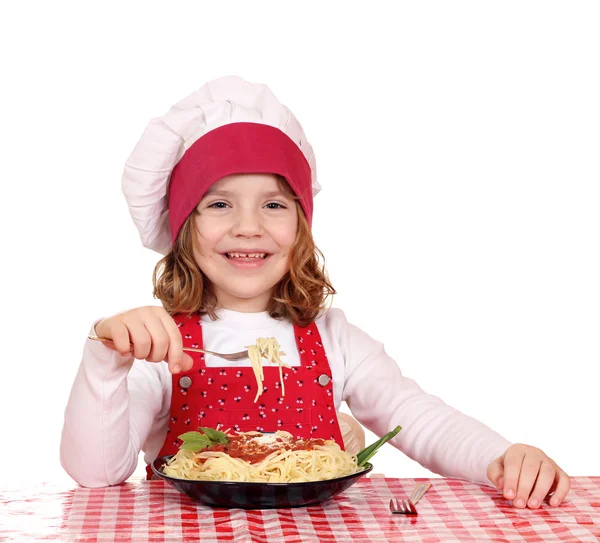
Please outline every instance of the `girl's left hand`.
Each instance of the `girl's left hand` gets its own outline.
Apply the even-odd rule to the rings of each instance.
[[[513,505],[518,508],[528,507],[532,509],[538,508],[546,497],[551,493],[550,505],[557,506],[563,501],[570,488],[570,480],[568,475],[551,459],[542,451],[534,447],[521,444],[515,444],[508,448],[504,454],[489,465],[487,471],[488,478],[503,494],[506,499],[513,500]]]

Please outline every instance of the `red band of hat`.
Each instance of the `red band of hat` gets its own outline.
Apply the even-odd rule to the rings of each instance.
[[[174,243],[183,224],[207,191],[216,181],[228,175],[246,173],[271,173],[283,176],[298,197],[308,223],[312,222],[313,205],[311,171],[308,162],[299,147],[283,131],[271,126],[257,123],[239,122],[225,125],[209,132],[192,144],[172,171],[169,190],[169,206],[171,237]]]

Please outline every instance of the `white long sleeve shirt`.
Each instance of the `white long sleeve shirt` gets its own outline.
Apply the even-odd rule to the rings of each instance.
[[[505,452],[511,443],[478,421],[448,406],[437,397],[425,393],[413,380],[403,376],[397,363],[386,354],[382,344],[348,322],[340,309],[331,309],[316,321],[332,371],[335,406],[337,411],[345,400],[355,418],[379,437],[399,425],[404,429],[390,443],[433,472],[445,476],[467,479],[490,485],[485,472],[489,464]],[[126,480],[135,470],[141,449],[148,464],[156,458],[165,438],[169,419],[172,379],[166,363],[151,363],[122,356],[99,342],[87,340],[66,410],[61,443],[61,463],[69,475],[82,486],[97,487],[116,485]],[[202,316],[204,348],[219,352],[236,352],[255,342],[258,337],[276,337],[286,355],[286,364],[300,365],[292,324],[271,318],[267,313],[241,313],[221,309],[216,320]],[[249,360],[233,362],[206,356],[207,366],[250,366]]]

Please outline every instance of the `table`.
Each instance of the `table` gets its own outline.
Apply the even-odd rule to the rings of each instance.
[[[418,541],[430,542],[543,541],[600,542],[600,477],[574,477],[570,494],[560,508],[551,508],[545,504],[539,510],[516,510],[492,488],[453,479],[410,479],[364,478],[334,499],[319,505],[306,508],[267,510],[214,509],[191,500],[162,481],[134,481],[115,487],[96,489],[43,484],[33,487],[0,491],[0,541],[23,543],[29,541],[55,541],[166,542],[195,541],[210,543],[233,541],[248,543],[279,542],[294,543],[307,542],[368,543]],[[418,505],[419,514],[416,518],[390,514],[388,508],[389,498],[408,496],[418,482],[430,482],[432,487]]]

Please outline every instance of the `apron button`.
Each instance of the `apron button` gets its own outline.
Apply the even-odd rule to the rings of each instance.
[[[191,378],[188,376],[184,376],[180,378],[179,383],[180,387],[183,388],[187,389],[188,388],[191,386],[192,382]]]
[[[331,380],[329,376],[325,374],[323,374],[319,376],[317,380],[320,385],[323,386],[327,386]]]

